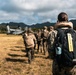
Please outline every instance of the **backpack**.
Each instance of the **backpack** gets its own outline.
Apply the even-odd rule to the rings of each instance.
[[[69,28],[70,29],[58,29],[57,32],[58,30],[57,36],[55,40],[55,55],[57,62],[59,66],[61,65],[69,67],[75,65],[73,61],[73,59],[76,59],[76,33],[73,29]]]

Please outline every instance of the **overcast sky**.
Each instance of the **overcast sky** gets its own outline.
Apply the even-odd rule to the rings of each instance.
[[[32,25],[31,24],[46,22],[47,21],[52,22],[56,22],[57,20],[57,15],[61,12],[66,12],[68,15],[69,19],[75,19],[76,17],[76,0],[0,0],[0,23],[5,22],[5,23],[10,22],[24,22],[26,24]]]

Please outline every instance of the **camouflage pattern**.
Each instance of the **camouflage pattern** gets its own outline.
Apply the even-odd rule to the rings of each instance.
[[[38,48],[37,46],[37,51],[38,53],[41,45],[42,47],[42,41],[41,34],[41,30],[39,29],[37,33],[37,40]]]
[[[57,34],[57,31],[53,30],[49,32],[47,44],[48,44],[48,48],[51,49],[52,45],[53,47],[54,40]]]
[[[48,56],[49,58],[53,59],[54,54],[53,56],[53,50],[54,48],[53,47],[55,38],[57,34],[57,31],[53,30],[52,29],[49,33],[47,41],[48,47]]]
[[[43,46],[44,56],[46,54],[47,46],[47,41],[43,39]]]
[[[57,60],[53,60],[52,68],[53,66],[52,71],[53,75],[76,75],[76,65],[71,67],[65,67],[61,65],[61,68],[59,69],[58,65],[56,61]]]
[[[45,56],[47,48],[47,44],[48,32],[49,34],[48,30],[44,29],[46,30],[43,30],[42,36],[43,40],[42,42],[43,44],[43,48],[44,54]]]
[[[48,47],[48,58],[53,59],[54,59],[54,55],[53,46],[51,46],[50,50]]]

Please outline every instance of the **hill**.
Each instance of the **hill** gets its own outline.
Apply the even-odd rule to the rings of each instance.
[[[46,27],[51,26],[55,25],[55,23],[46,22],[42,23],[40,23],[29,25],[26,24],[21,22],[19,23],[13,22],[9,22],[8,24],[11,28],[15,28],[19,27],[19,26],[23,28],[27,27],[36,28],[42,28],[44,26],[48,26]],[[0,28],[3,28],[1,27],[6,28],[7,23],[1,23],[0,26]],[[74,28],[76,28],[76,20],[70,20],[73,24]]]
[[[38,23],[34,25],[29,26],[32,28],[42,28],[44,26],[48,26],[46,27],[52,26],[56,23],[45,22],[43,23],[38,24],[40,23]]]

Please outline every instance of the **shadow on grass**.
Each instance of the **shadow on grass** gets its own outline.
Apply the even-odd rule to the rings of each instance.
[[[24,50],[21,50],[21,51],[26,53],[28,51]]]
[[[27,53],[26,52],[28,51],[21,49],[22,50],[13,49],[9,49],[12,51],[19,51]]]
[[[24,48],[21,46],[15,46],[15,48]]]
[[[26,57],[26,55],[22,55],[14,54],[10,54],[8,53],[9,56],[16,57]]]
[[[41,58],[46,59],[46,57],[37,55],[36,54],[35,58]]]
[[[22,50],[11,49],[9,50],[14,51],[20,51]]]
[[[20,59],[16,58],[17,59],[13,58],[6,58],[5,57],[6,61],[16,62],[20,62],[27,63],[24,59]]]

